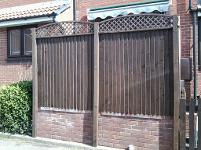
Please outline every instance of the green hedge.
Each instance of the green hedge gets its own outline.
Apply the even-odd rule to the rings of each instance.
[[[3,87],[0,88],[0,132],[6,132],[11,133],[24,134],[31,135],[32,125],[32,82],[30,81],[22,81],[17,83]]]

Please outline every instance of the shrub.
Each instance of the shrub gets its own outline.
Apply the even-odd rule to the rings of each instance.
[[[0,88],[0,131],[3,132],[22,134],[24,134],[31,135],[32,125],[32,82],[30,81],[23,81],[3,87]]]

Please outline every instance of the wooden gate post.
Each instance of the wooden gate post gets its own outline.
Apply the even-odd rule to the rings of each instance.
[[[100,23],[96,22],[94,24],[94,45],[93,62],[93,146],[96,147],[97,147],[98,143],[98,121],[99,105],[99,24]]]
[[[173,18],[173,73],[174,79],[173,77],[174,82],[174,86],[173,90],[174,94],[174,127],[173,147],[174,150],[178,150],[179,148],[179,107],[180,101],[179,103],[180,95],[180,75],[179,58],[179,39],[178,22],[178,18],[179,17],[175,16]]]
[[[32,120],[33,118],[32,127],[32,136],[35,137],[36,137],[37,133],[36,135],[37,130],[36,123],[37,118],[38,104],[38,74],[37,57],[37,53],[36,36],[36,30],[34,29],[32,29],[32,69],[33,83],[33,87],[32,85],[33,91],[33,100],[32,98],[33,104],[32,109],[33,107],[32,114]]]

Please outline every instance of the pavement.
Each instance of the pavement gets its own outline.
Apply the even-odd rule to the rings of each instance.
[[[4,138],[0,138],[0,150],[70,150],[73,148],[70,148],[62,146],[58,146],[50,144],[41,143],[33,141],[28,141],[20,139],[12,139]]]
[[[0,132],[0,150],[114,150],[116,149],[105,147],[98,147],[94,148],[94,147],[79,143],[63,141],[54,140],[50,139],[38,138],[33,138],[28,136],[18,135],[14,135],[3,133]]]

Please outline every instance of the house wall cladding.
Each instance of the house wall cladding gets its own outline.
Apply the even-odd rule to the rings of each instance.
[[[7,29],[0,29],[0,86],[2,85],[6,85],[12,83],[24,80],[31,80],[32,78],[32,68],[31,61],[27,62],[21,61],[8,61],[7,58]]]

